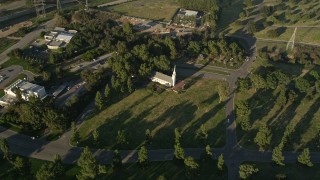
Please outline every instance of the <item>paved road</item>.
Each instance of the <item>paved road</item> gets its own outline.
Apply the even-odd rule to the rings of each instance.
[[[13,49],[22,48],[26,47],[28,45],[37,38],[39,37],[41,32],[44,31],[48,30],[50,28],[54,27],[55,23],[55,19],[51,19],[53,20],[48,21],[45,23],[41,25],[35,30],[31,32],[26,35],[18,42],[6,50],[2,53],[0,55],[0,65],[9,60],[8,53],[12,51]]]

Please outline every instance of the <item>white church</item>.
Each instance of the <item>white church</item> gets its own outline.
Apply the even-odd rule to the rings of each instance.
[[[168,87],[174,87],[176,82],[176,66],[174,66],[174,70],[172,75],[171,77],[169,76],[159,72],[155,72],[153,76],[151,77],[151,81],[156,82],[157,82]]]

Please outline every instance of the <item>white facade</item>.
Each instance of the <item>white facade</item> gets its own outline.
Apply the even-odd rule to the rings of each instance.
[[[43,99],[47,96],[47,94],[44,87],[22,80],[18,79],[20,80],[18,80],[6,88],[4,90],[5,94],[10,97],[15,97],[17,96],[16,93],[17,90],[20,90],[22,99],[26,100],[27,102],[29,99],[29,97],[33,96]]]
[[[55,29],[47,33],[44,37],[47,42],[47,47],[50,49],[57,49],[60,47],[62,47],[70,42],[73,37],[77,32],[76,30],[70,30],[66,31],[65,28],[56,27]]]
[[[176,67],[175,65],[173,73],[171,77],[166,75],[159,72],[156,72],[154,76],[152,78],[151,76],[151,81],[159,83],[168,87],[174,87],[176,82]]]

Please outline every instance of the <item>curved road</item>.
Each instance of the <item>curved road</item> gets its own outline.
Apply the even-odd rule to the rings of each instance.
[[[272,151],[263,152],[245,149],[238,145],[236,133],[236,126],[234,108],[234,103],[236,86],[236,82],[239,77],[245,77],[249,74],[248,69],[254,60],[256,51],[254,44],[251,48],[251,53],[250,60],[242,65],[239,69],[234,71],[228,76],[214,74],[205,72],[206,73],[197,73],[194,75],[201,75],[205,77],[225,80],[229,83],[230,93],[226,105],[226,124],[227,122],[226,133],[227,137],[225,147],[213,149],[216,157],[222,153],[224,154],[225,163],[228,167],[228,178],[232,180],[235,179],[240,179],[238,174],[240,162],[248,161],[271,162]],[[71,132],[69,131],[62,135],[58,140],[50,142],[40,138],[33,140],[28,136],[0,127],[0,137],[7,139],[12,153],[39,159],[52,161],[55,154],[59,154],[62,158],[62,162],[71,164],[76,162],[84,148],[78,147],[72,147],[69,142]],[[150,161],[165,161],[173,159],[173,149],[157,149],[155,150],[149,150],[149,157]],[[102,149],[92,149],[94,156],[102,163],[107,164],[111,163],[113,154],[112,152]],[[137,154],[136,150],[120,151],[124,163],[132,163],[137,161]],[[199,158],[204,149],[200,148],[186,148],[185,150],[186,156],[191,156],[195,158]],[[77,123],[77,127],[80,127],[83,121],[85,120],[92,109],[92,104],[90,104],[79,117]],[[296,162],[298,153],[284,152],[285,162]],[[311,153],[311,160],[314,162],[320,162],[320,153]]]

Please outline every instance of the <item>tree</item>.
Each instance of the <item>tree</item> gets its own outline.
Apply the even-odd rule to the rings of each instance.
[[[174,148],[174,155],[175,159],[179,160],[183,160],[185,156],[184,149],[181,147],[180,142],[176,142],[178,143],[175,143]]]
[[[208,134],[206,127],[205,127],[203,123],[200,127],[200,128],[197,132],[196,137],[197,137],[204,142],[207,140]]]
[[[239,91],[242,92],[248,90],[250,87],[250,82],[247,78],[241,79],[243,78],[239,78],[237,82],[238,88]]]
[[[266,83],[264,79],[260,75],[256,74],[251,74],[250,77],[251,82],[253,87],[257,89],[261,89],[266,87]]]
[[[3,158],[9,161],[11,157],[10,149],[8,144],[6,140],[7,139],[0,139],[0,148],[3,154]]]
[[[152,134],[150,130],[151,129],[147,129],[145,133],[146,138],[146,142],[149,144],[152,140],[153,136],[152,138]]]
[[[186,170],[186,177],[189,179],[191,179],[195,177],[196,174],[197,176],[199,168],[199,164],[191,157],[187,157],[184,159],[184,163]]]
[[[219,98],[220,98],[219,102],[221,102],[225,101],[228,97],[228,86],[225,84],[219,84],[218,86],[218,90]]]
[[[278,146],[274,148],[272,155],[272,160],[277,164],[282,166],[286,165],[282,162],[284,161],[284,157],[283,155],[281,146]]]
[[[220,171],[222,171],[224,166],[224,161],[223,154],[222,154],[220,155],[219,155],[218,159],[217,166]]]
[[[297,89],[302,93],[308,92],[307,91],[310,87],[310,83],[305,79],[301,77],[301,78],[296,79],[295,82],[295,88]]]
[[[125,22],[127,23],[123,23],[123,31],[128,35],[132,34],[133,32],[133,25],[131,23]]]
[[[118,150],[115,150],[113,154],[112,165],[113,169],[121,169],[122,165],[122,161],[121,156]]]
[[[278,105],[281,107],[282,107],[286,104],[287,100],[285,90],[281,90],[277,98],[276,103]]]
[[[26,176],[30,175],[30,170],[31,166],[30,168],[30,163],[27,159],[19,157],[20,156],[17,156],[14,161],[13,164],[15,170],[22,176]]]
[[[180,141],[181,135],[179,130],[177,129],[179,128],[175,128],[174,133],[175,131],[175,143],[179,143]]]
[[[145,166],[148,162],[148,151],[145,146],[142,146],[139,151],[138,154],[138,162],[141,164],[139,165]]]
[[[310,159],[310,153],[309,148],[305,148],[302,152],[298,157],[298,162],[305,165],[309,167],[312,167],[313,165],[313,164]]]
[[[201,159],[205,160],[203,161],[211,160],[213,155],[211,149],[210,145],[206,145],[206,146],[203,153],[201,155]]]
[[[55,64],[56,60],[56,59],[53,53],[50,53],[49,58],[49,63],[51,64]]]
[[[43,114],[43,118],[42,118],[45,123],[49,128],[51,131],[56,132],[62,133],[67,127],[67,121],[65,117],[64,117],[62,113],[59,113],[52,109],[47,109]]]
[[[320,78],[320,77],[317,71],[315,70],[311,70],[309,73],[315,80],[319,80]]]
[[[117,135],[116,140],[118,145],[126,144],[127,143],[125,131],[123,130],[119,130],[117,133]]]
[[[244,0],[243,4],[244,2],[244,6],[245,4],[248,8],[249,7],[253,5],[252,0]]]
[[[53,162],[43,164],[39,170],[37,171],[36,176],[37,180],[50,180],[57,179],[64,173],[64,169],[62,164],[61,161],[61,157],[58,155],[57,154],[54,158],[54,162],[52,163]]]
[[[95,129],[92,134],[93,136],[94,143],[97,144],[99,143],[99,139],[100,135],[98,131],[96,130],[98,129]]]
[[[109,86],[109,84],[107,84],[105,88],[105,92],[104,93],[106,101],[107,100],[109,100],[111,94],[111,90]]]
[[[71,139],[70,137],[71,142],[78,144],[79,140],[80,140],[80,136],[78,131],[77,131],[75,122],[72,122],[71,126],[72,128],[71,135]]]
[[[258,168],[257,169],[254,165],[248,164],[242,164],[241,166],[240,164],[239,172],[240,178],[243,179],[247,179],[253,174],[258,172],[259,171]]]
[[[102,96],[100,92],[99,91],[96,93],[95,100],[95,106],[100,110],[103,108],[104,104]]]
[[[260,150],[264,150],[266,146],[270,144],[272,135],[271,136],[271,132],[266,125],[260,127],[258,132],[255,138],[254,137],[254,141],[260,148]]]
[[[97,163],[95,158],[93,156],[88,147],[85,147],[78,161],[77,160],[77,164],[80,168],[80,171],[78,175],[75,177],[80,180],[93,179],[97,178],[99,174],[105,173],[105,168]]]

